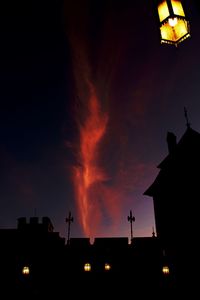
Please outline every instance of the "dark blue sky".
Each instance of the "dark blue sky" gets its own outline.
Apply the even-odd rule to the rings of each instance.
[[[96,92],[96,96],[103,114],[107,115],[108,119],[103,137],[98,145],[98,169],[105,175],[103,180],[95,184],[91,192],[93,215],[98,217],[98,223],[89,215],[88,226],[96,228],[92,233],[97,236],[112,235],[130,235],[130,229],[126,218],[131,208],[137,220],[134,225],[135,235],[151,235],[154,220],[152,199],[142,195],[158,173],[156,167],[167,154],[166,131],[173,131],[179,140],[185,130],[184,105],[187,109],[192,128],[200,132],[200,56],[200,40],[199,36],[200,22],[200,7],[198,1],[183,1],[184,7],[190,18],[191,30],[191,37],[176,48],[171,45],[160,45],[156,11],[152,1],[116,1],[112,0],[56,1],[44,1],[34,1],[32,6],[24,8],[18,2],[11,6],[5,4],[1,10],[0,91],[0,227],[15,227],[17,218],[23,216],[29,217],[34,215],[34,210],[39,217],[48,216],[52,219],[56,231],[66,236],[65,218],[70,210],[74,216],[72,235],[83,236],[80,208],[75,193],[76,188],[72,170],[83,166],[80,155],[80,144],[81,128],[86,128],[88,113],[88,101],[90,90],[86,88],[89,80]]]

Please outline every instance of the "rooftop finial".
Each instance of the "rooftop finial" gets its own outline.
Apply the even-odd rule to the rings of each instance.
[[[67,224],[68,222],[68,230],[67,243],[69,246],[70,240],[70,226],[72,221],[73,223],[73,218],[71,213],[69,210],[69,214],[67,218],[65,220]]]
[[[155,234],[154,227],[152,227],[152,237],[155,237]]]
[[[127,218],[130,223],[131,227],[131,243],[133,239],[133,234],[132,223],[135,222],[135,218],[132,214],[132,210],[130,210],[130,214]]]
[[[185,106],[184,108],[184,113],[186,121],[186,124],[187,128],[190,128],[190,124],[188,118],[187,110]]]

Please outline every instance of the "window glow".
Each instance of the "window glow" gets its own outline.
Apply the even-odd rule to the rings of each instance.
[[[84,271],[89,272],[91,271],[91,264],[89,263],[85,263],[84,267]]]
[[[169,268],[168,266],[163,266],[162,271],[164,275],[168,275],[170,273]]]
[[[24,266],[22,270],[22,274],[27,276],[28,274],[29,276],[30,270],[28,266]]]
[[[107,271],[111,270],[111,265],[107,263],[105,263],[105,270]]]

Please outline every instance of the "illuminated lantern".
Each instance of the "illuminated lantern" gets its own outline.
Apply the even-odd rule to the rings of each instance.
[[[172,44],[176,46],[181,42],[187,38],[190,37],[190,29],[188,20],[186,18],[182,5],[181,1],[177,0],[167,0],[165,1],[158,1],[158,12],[160,24],[161,43],[165,43]]]

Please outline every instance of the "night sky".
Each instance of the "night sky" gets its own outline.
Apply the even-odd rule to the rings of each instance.
[[[192,128],[200,132],[200,5],[198,0],[183,1],[185,12],[189,17],[192,36],[177,47],[160,44],[158,22],[155,1],[107,0],[73,0],[60,1],[33,1],[32,7],[25,7],[16,2],[12,5],[6,4],[1,8],[0,93],[0,228],[16,227],[18,217],[49,216],[53,223],[55,231],[59,231],[62,237],[68,236],[65,220],[70,210],[74,218],[71,230],[72,237],[130,236],[130,227],[127,217],[131,208],[136,220],[133,225],[133,236],[151,236],[154,223],[153,203],[151,198],[143,195],[158,173],[157,166],[168,153],[166,137],[168,131],[175,132],[178,141],[186,129],[186,121],[184,117],[184,107],[187,108],[189,120]]]

